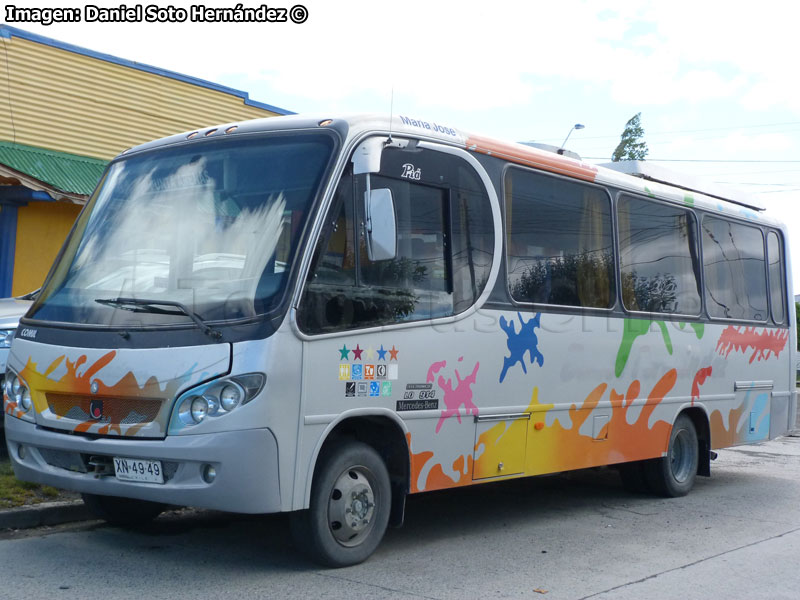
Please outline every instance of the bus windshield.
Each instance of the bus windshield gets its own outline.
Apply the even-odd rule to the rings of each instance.
[[[271,312],[280,303],[305,222],[331,156],[334,140],[326,134],[281,134],[208,140],[134,155],[113,164],[80,219],[51,278],[30,314],[36,320],[124,327],[171,325],[191,322],[183,311],[146,309],[159,303],[179,303],[204,321],[237,320]],[[152,301],[152,306],[136,302],[114,302],[120,298]]]

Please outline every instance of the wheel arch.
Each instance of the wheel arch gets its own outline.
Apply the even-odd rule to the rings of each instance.
[[[365,408],[346,412],[330,423],[318,440],[311,457],[306,474],[302,508],[307,508],[310,502],[312,486],[321,457],[343,439],[353,439],[363,442],[375,449],[384,460],[389,472],[392,489],[392,512],[389,523],[397,525],[401,523],[405,496],[409,491],[410,479],[410,459],[407,438],[409,432],[405,424],[394,412],[387,409],[370,410]]]

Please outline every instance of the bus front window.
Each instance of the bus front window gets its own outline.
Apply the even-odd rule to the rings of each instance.
[[[114,163],[78,222],[63,255],[31,315],[36,320],[128,327],[186,324],[186,316],[169,310],[122,310],[108,299],[131,298],[183,304],[203,320],[222,321],[252,317],[270,312],[280,303],[302,230],[332,154],[333,138],[315,134],[280,135],[198,142],[136,154]]]

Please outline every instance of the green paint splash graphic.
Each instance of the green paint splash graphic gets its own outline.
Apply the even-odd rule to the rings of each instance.
[[[639,337],[649,332],[651,324],[656,323],[659,327],[668,353],[672,356],[673,350],[671,339],[665,321],[660,321],[625,319],[623,330],[623,338],[617,354],[615,365],[615,374],[618,378],[622,373],[630,356],[634,342]],[[702,336],[701,332],[698,337]]]
[[[690,326],[694,329],[697,339],[702,339],[704,332],[704,323],[691,323]],[[684,330],[686,326],[686,322],[679,322],[678,324],[680,330]]]

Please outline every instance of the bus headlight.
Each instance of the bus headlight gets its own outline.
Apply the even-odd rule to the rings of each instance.
[[[32,399],[30,391],[27,387],[23,387],[23,392],[22,390],[21,398],[19,403],[23,411],[28,412],[32,409]]]
[[[208,408],[208,416],[214,416],[219,412],[220,408],[220,399],[213,395],[205,395],[202,397],[206,400]]]
[[[13,394],[12,393],[12,386],[13,378],[16,376],[10,370],[5,373],[4,378],[4,384],[3,391],[4,395],[8,397],[8,398],[12,398]]]
[[[0,348],[10,348],[12,342],[15,334],[15,329],[0,329]]]
[[[243,398],[244,394],[241,388],[238,384],[232,382],[223,387],[220,393],[220,402],[223,409],[227,411],[233,410]]]
[[[6,404],[6,413],[21,419],[34,422],[32,394],[28,385],[16,372],[9,368],[5,373],[4,397]]]
[[[190,407],[191,417],[194,422],[199,424],[205,419],[209,412],[209,404],[206,398],[202,396],[196,396],[192,401]]]
[[[170,426],[170,432],[175,432],[185,428],[197,425],[207,420],[224,416],[253,399],[262,389],[266,380],[266,376],[260,372],[229,377],[203,385],[186,392],[178,398]]]

